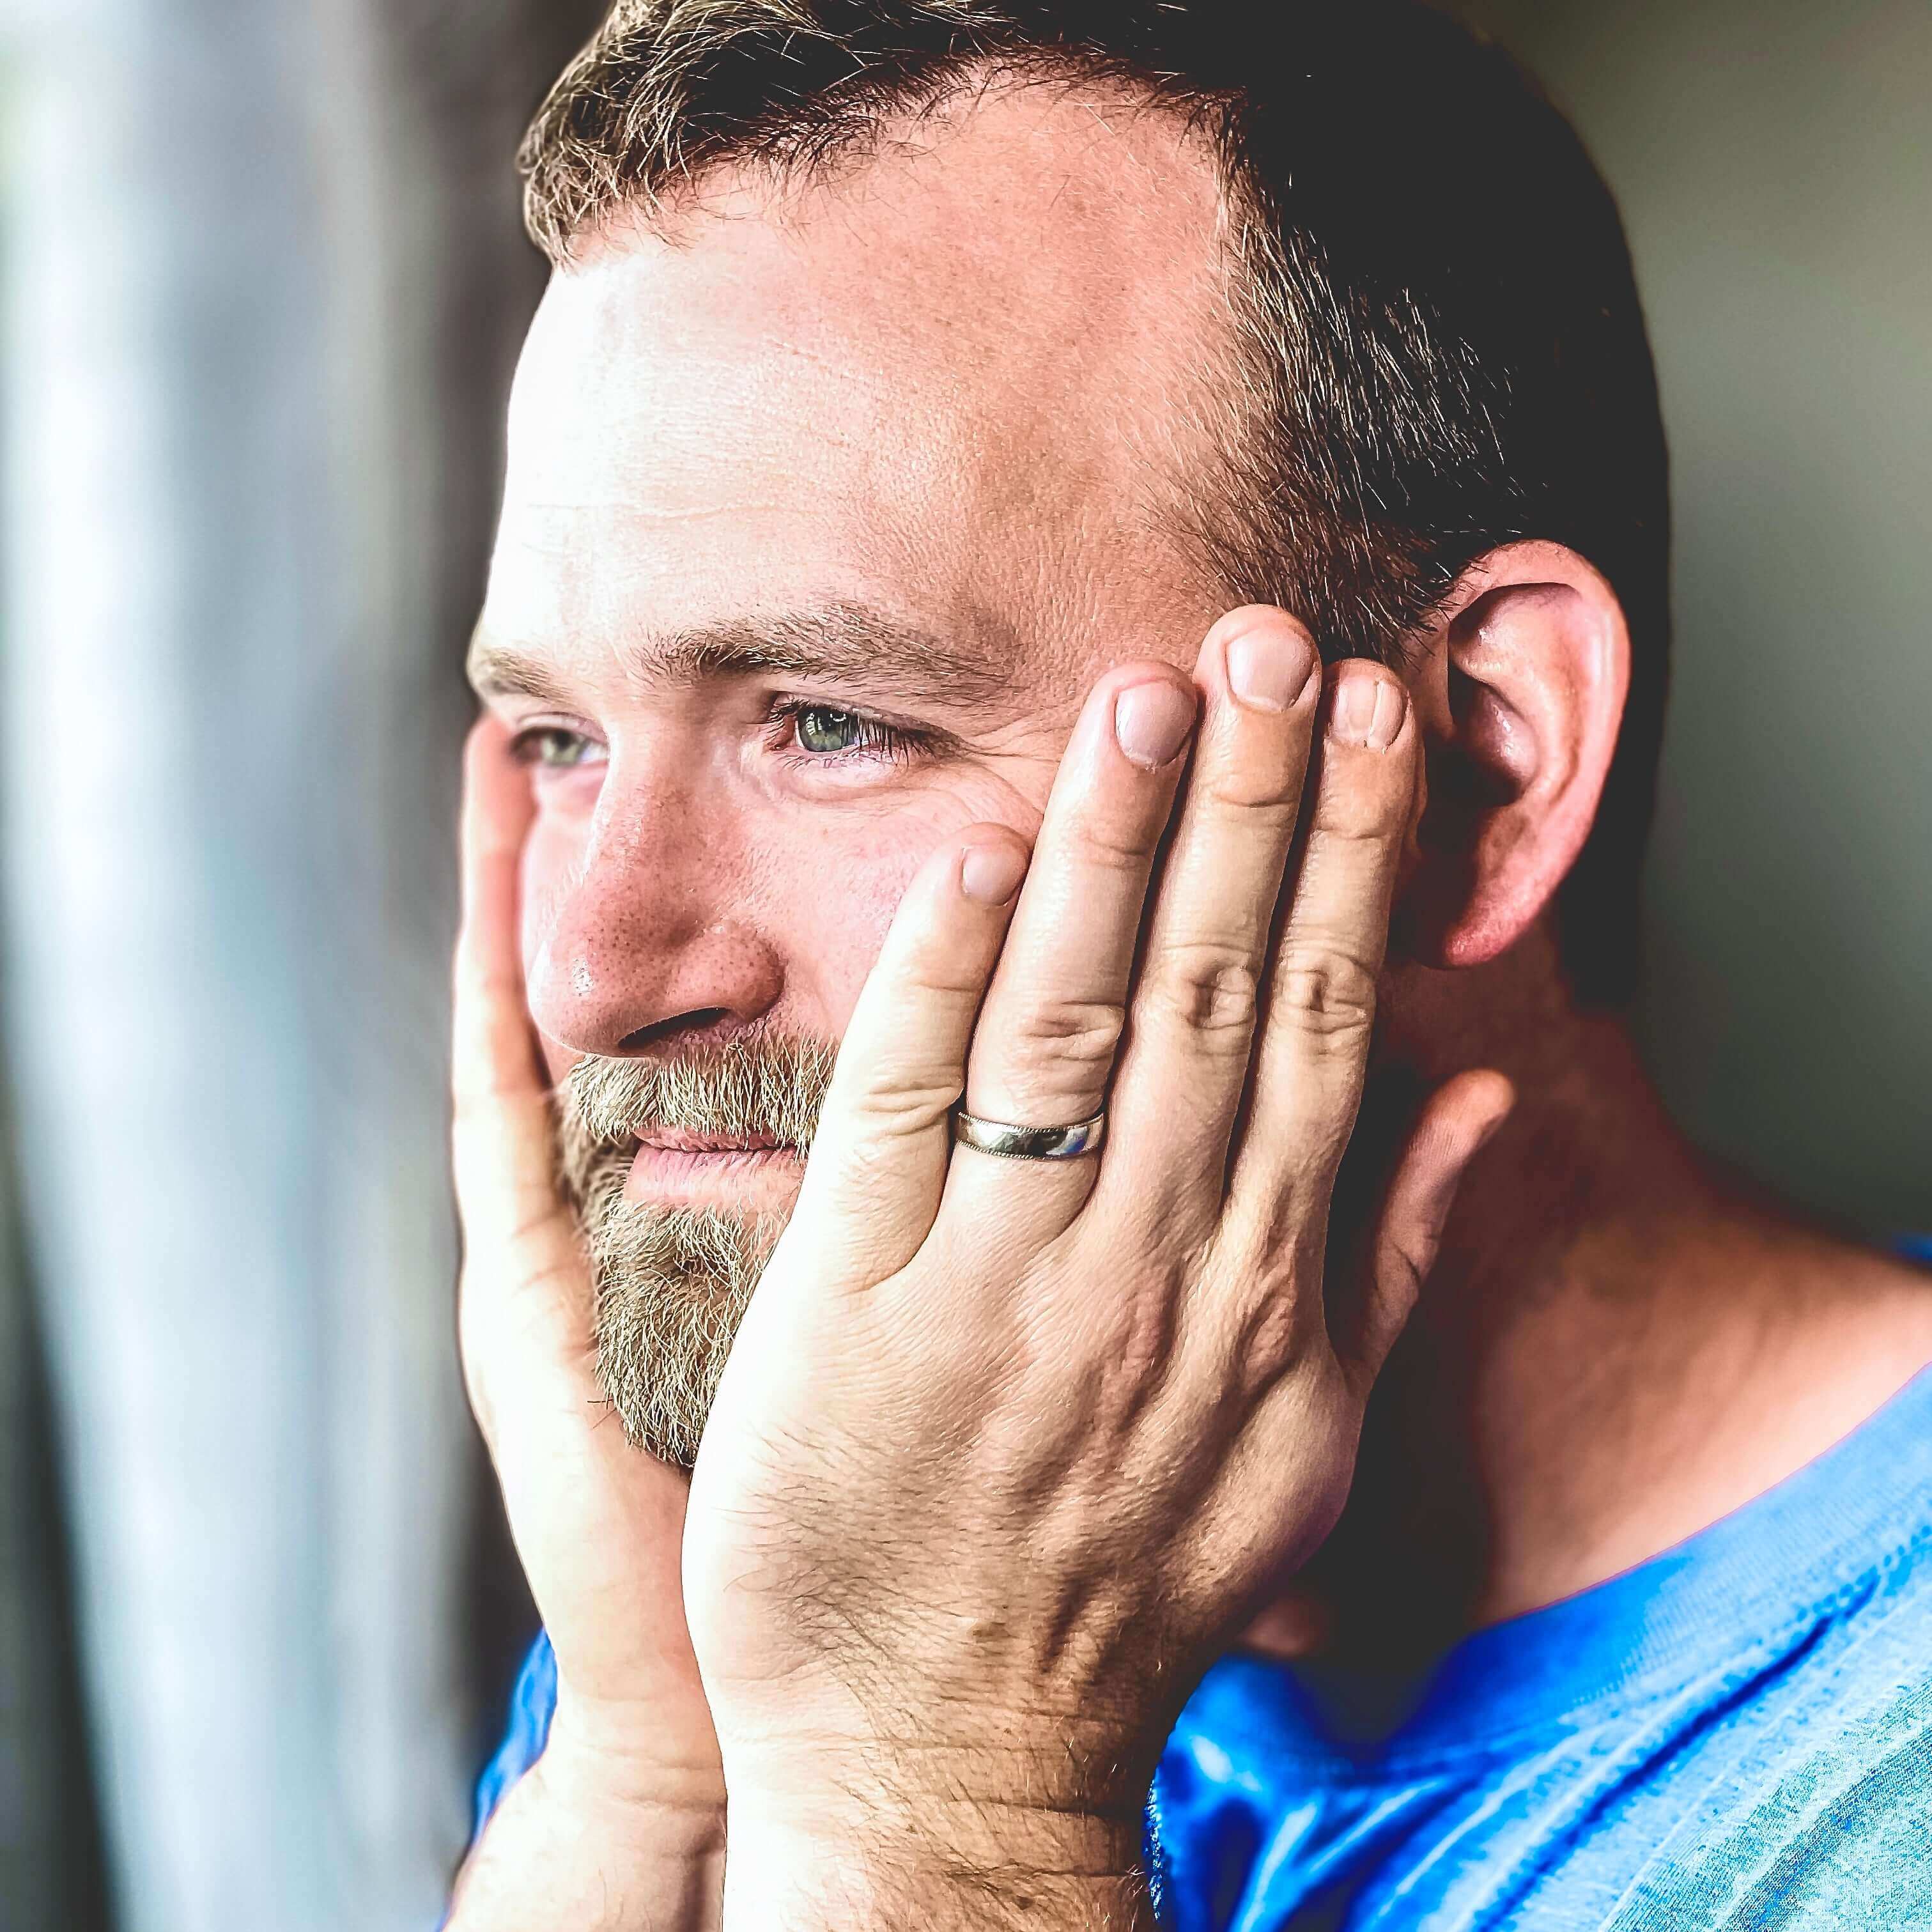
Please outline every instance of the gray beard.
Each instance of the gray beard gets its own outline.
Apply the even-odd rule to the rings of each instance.
[[[577,1215],[595,1288],[595,1334],[598,1378],[631,1442],[665,1462],[692,1467],[737,1330],[785,1224],[783,1214],[741,1216],[727,1210],[657,1208],[626,1200],[623,1193],[640,1131],[664,1125],[808,1148],[830,1075],[832,1050],[818,1043],[768,1041],[704,1048],[672,1061],[586,1060],[573,1070],[556,1094],[556,1118],[559,1174]]]
[[[630,1156],[615,1159],[580,1210],[580,1225],[596,1286],[595,1334],[598,1381],[633,1443],[668,1462],[688,1468],[694,1463],[732,1345],[784,1223],[779,1216],[746,1219],[716,1209],[656,1208],[622,1198]]]

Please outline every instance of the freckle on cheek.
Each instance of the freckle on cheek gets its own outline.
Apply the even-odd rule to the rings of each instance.
[[[824,878],[824,890],[801,908],[804,916],[795,931],[808,958],[827,1022],[842,1034],[867,978],[883,946],[907,886],[918,867],[896,851],[848,860]]]

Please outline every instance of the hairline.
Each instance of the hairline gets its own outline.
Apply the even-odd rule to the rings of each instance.
[[[598,198],[574,214],[549,206],[526,153],[525,223],[530,239],[557,270],[568,270],[579,242],[628,217],[640,219],[655,232],[673,239],[681,213],[702,211],[704,190],[717,176],[735,171],[764,179],[778,194],[860,170],[878,160],[894,128],[926,124],[952,110],[964,97],[974,106],[998,92],[1097,86],[1112,90],[1118,104],[1160,115],[1178,124],[1184,137],[1198,134],[1202,115],[1214,99],[1204,88],[1171,96],[1124,61],[1108,61],[1077,50],[1021,46],[958,54],[935,62],[934,72],[892,83],[874,114],[832,130],[812,142],[790,142],[742,129],[692,156],[678,154],[660,176],[604,184]],[[1242,186],[1220,145],[1210,139],[1206,143],[1223,194]]]
[[[1268,408],[1274,360],[1259,322],[1270,308],[1270,267],[1256,240],[1265,224],[1252,182],[1225,140],[1206,123],[1228,98],[1202,88],[1172,94],[1124,62],[1109,62],[1072,50],[1022,47],[956,56],[935,74],[905,83],[880,110],[833,139],[802,150],[748,136],[728,141],[670,181],[639,180],[610,188],[603,203],[566,226],[538,215],[534,178],[526,187],[526,220],[531,237],[560,275],[572,274],[596,248],[622,249],[623,226],[634,221],[655,238],[677,244],[682,223],[706,219],[706,190],[730,175],[764,183],[778,208],[792,193],[838,182],[879,163],[896,127],[929,123],[968,100],[970,110],[1002,90],[1100,86],[1135,113],[1157,115],[1173,127],[1181,151],[1193,150],[1213,173],[1219,216],[1209,246],[1222,285],[1222,340],[1215,367],[1189,370],[1188,396],[1206,395],[1225,417],[1198,440],[1210,474],[1198,481],[1188,464],[1143,452],[1156,484],[1154,533],[1172,542],[1204,592],[1236,604],[1268,602],[1271,578],[1252,506],[1264,491],[1257,480],[1278,465]],[[1219,530],[1226,522],[1238,533],[1232,539]]]

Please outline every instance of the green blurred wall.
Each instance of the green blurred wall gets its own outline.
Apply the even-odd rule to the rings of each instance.
[[[1623,204],[1653,329],[1673,452],[1678,537],[1677,668],[1651,894],[1650,982],[1642,1022],[1651,1060],[1679,1114],[1704,1142],[1800,1198],[1877,1228],[1932,1226],[1932,3],[1913,0],[1472,0],[1461,10],[1525,58],[1579,125]]]

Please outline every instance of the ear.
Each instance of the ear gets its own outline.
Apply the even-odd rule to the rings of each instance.
[[[1466,572],[1426,638],[1413,692],[1427,752],[1428,794],[1402,897],[1403,949],[1424,964],[1460,968],[1484,964],[1511,946],[1540,916],[1582,849],[1595,817],[1616,746],[1629,682],[1629,639],[1623,611],[1606,580],[1577,554],[1555,544],[1526,542],[1490,553]]]

